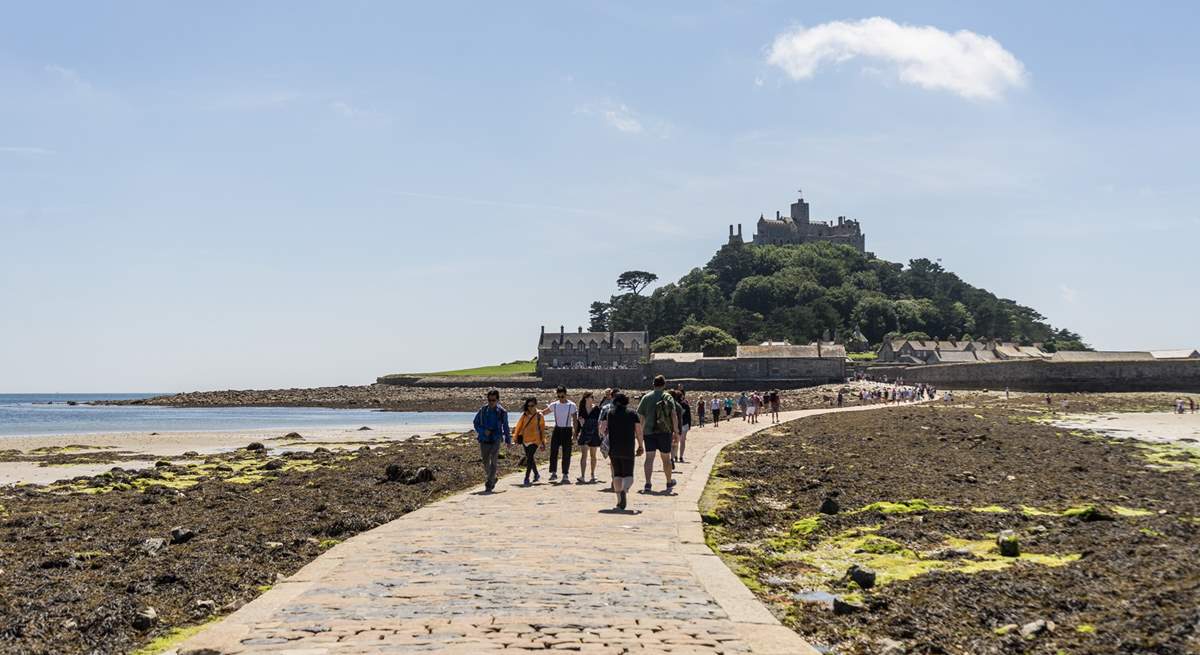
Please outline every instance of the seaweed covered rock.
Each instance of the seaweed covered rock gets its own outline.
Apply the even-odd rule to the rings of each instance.
[[[1020,549],[1019,538],[1013,530],[1004,530],[998,534],[996,541],[1001,555],[1007,557],[1020,557]]]

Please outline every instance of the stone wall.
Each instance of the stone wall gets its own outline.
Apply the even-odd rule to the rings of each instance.
[[[623,389],[648,388],[655,375],[663,375],[673,387],[675,383],[683,383],[686,388],[723,390],[736,389],[797,388],[844,381],[846,375],[844,359],[796,358],[752,358],[714,357],[689,361],[657,360],[638,369],[548,369],[543,372],[544,386],[555,386],[599,388],[616,386]]]
[[[563,386],[569,389],[584,388],[596,389],[617,387],[623,389],[638,389],[649,385],[646,368],[633,369],[546,369],[543,373],[542,386],[551,387]]]
[[[925,382],[941,388],[964,389],[1008,389],[1033,392],[1112,391],[1161,391],[1200,392],[1200,359],[1180,359],[1174,360],[1107,362],[1055,362],[1039,360],[1029,361],[1014,360],[985,363],[963,363],[909,366],[869,366],[864,369],[875,376],[885,375],[892,380],[901,375],[909,383]]]
[[[718,358],[703,358],[693,361],[657,360],[651,363],[649,377],[660,374],[669,379],[712,379],[758,381],[771,380],[786,380],[794,382],[806,382],[808,386],[844,380],[846,376],[844,359],[795,358],[744,358],[722,357]]]
[[[377,384],[441,388],[470,388],[479,387],[502,388],[534,388],[544,386],[541,378],[529,375],[502,377],[476,376],[435,376],[431,377],[396,375],[388,375],[377,378]]]

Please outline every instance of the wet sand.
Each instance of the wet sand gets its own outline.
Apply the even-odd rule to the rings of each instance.
[[[233,431],[89,434],[0,437],[0,451],[15,449],[26,455],[53,452],[76,454],[85,453],[110,453],[122,455],[120,461],[44,465],[36,461],[0,461],[0,485],[23,483],[43,484],[83,475],[95,475],[117,466],[128,469],[152,467],[158,459],[167,459],[183,464],[182,454],[190,452],[206,455],[234,450],[259,441],[274,452],[309,451],[321,446],[332,450],[355,449],[363,445],[376,445],[416,438],[425,438],[447,433],[461,433],[471,428],[466,423],[425,426],[374,427],[370,430],[359,430],[363,426],[335,428],[324,427],[296,430],[304,439],[283,439],[290,429],[264,429]],[[146,455],[145,459],[126,459],[130,455]]]
[[[1157,443],[1200,443],[1200,413],[1176,414],[1172,412],[1157,412],[1153,413],[1109,413],[1078,415],[1067,415],[1053,421],[1054,425],[1069,429],[1096,431],[1110,437],[1119,438],[1128,438]]]

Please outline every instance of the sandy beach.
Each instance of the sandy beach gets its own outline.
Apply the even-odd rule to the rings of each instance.
[[[80,463],[44,465],[37,461],[0,461],[0,485],[23,483],[45,484],[82,475],[95,475],[117,466],[128,469],[152,467],[157,460],[168,459],[180,463],[190,461],[183,454],[194,452],[201,456],[231,451],[253,442],[262,442],[271,452],[309,451],[321,446],[330,450],[355,449],[364,445],[374,446],[415,438],[425,438],[448,433],[457,434],[471,429],[465,424],[383,427],[361,430],[361,426],[333,428],[307,428],[296,431],[303,439],[284,438],[291,430],[271,429],[194,432],[80,434],[1,437],[0,453],[17,451],[26,456],[51,454],[92,455],[109,454],[115,456],[109,461]]]
[[[1177,414],[1172,412],[1156,412],[1152,413],[1111,413],[1068,415],[1053,421],[1055,425],[1068,429],[1091,430],[1115,438],[1128,438],[1157,443],[1190,442],[1195,443],[1200,442],[1200,413]]]

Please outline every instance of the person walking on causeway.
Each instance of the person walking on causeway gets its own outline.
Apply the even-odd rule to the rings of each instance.
[[[634,471],[636,457],[643,455],[643,430],[639,414],[629,409],[629,397],[623,393],[616,393],[610,410],[605,414],[604,429],[608,439],[609,456],[613,471],[613,488],[617,495],[616,509],[623,511],[627,508],[627,495],[634,485]]]
[[[584,393],[579,402],[576,420],[576,427],[581,458],[578,482],[583,483],[588,481],[585,477],[590,459],[590,482],[595,484],[596,480],[595,474],[599,450],[602,440],[599,429],[599,421],[602,410],[599,404],[595,403],[593,393],[589,391]]]
[[[545,445],[545,433],[546,425],[544,417],[538,410],[538,403],[536,397],[530,397],[525,400],[523,411],[513,432],[516,443],[524,448],[525,473],[524,486],[529,486],[533,475],[532,482],[537,483],[540,479],[535,458],[537,450]]]
[[[550,482],[557,481],[558,459],[559,451],[562,451],[562,484],[570,484],[569,471],[577,410],[577,406],[574,402],[567,399],[567,388],[559,386],[556,391],[557,400],[551,403],[542,411],[542,415],[553,413],[555,421],[555,426],[552,432],[549,453],[549,460]]]
[[[675,401],[665,388],[665,379],[661,374],[654,378],[654,389],[641,399],[637,411],[643,424],[648,427],[644,428],[645,459],[644,463],[645,481],[643,492],[648,493],[652,490],[652,479],[655,451],[659,452],[666,480],[666,487],[669,492],[677,483],[672,476],[671,454],[673,441],[679,437],[679,419]]]
[[[485,491],[490,494],[494,489],[497,479],[498,459],[501,443],[511,445],[512,442],[507,411],[499,402],[499,390],[493,389],[487,392],[486,403],[477,413],[473,422],[480,448],[485,478]]]

